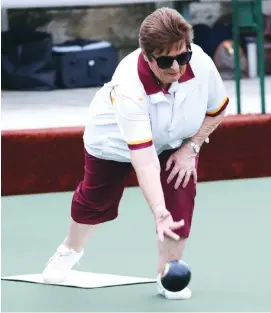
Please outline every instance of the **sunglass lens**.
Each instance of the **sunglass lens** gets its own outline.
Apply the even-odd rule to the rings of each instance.
[[[173,59],[169,57],[168,57],[164,56],[166,57],[161,57],[157,59],[157,63],[160,68],[162,69],[166,69],[171,67],[173,62]]]
[[[177,61],[179,65],[184,65],[188,63],[190,61],[191,57],[191,52],[185,52],[187,53],[183,53],[177,57]]]
[[[158,66],[162,69],[167,69],[171,67],[173,63],[174,59],[173,57],[167,56],[162,56],[156,59]],[[189,63],[190,59],[191,59],[192,53],[193,52],[190,51],[183,53],[176,57],[176,59],[179,65],[184,65],[188,63]]]

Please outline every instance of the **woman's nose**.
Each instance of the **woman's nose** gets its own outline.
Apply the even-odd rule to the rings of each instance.
[[[172,65],[171,68],[175,70],[178,70],[179,69],[179,65],[177,61],[175,60],[174,60]]]

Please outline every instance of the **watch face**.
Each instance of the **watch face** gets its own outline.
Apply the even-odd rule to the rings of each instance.
[[[200,149],[198,145],[197,144],[193,144],[193,148],[195,153],[199,153]]]
[[[200,147],[196,144],[194,142],[188,141],[188,142],[193,149],[195,153],[199,153],[200,149]]]

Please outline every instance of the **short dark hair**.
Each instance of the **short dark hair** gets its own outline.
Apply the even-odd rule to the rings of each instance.
[[[141,25],[139,32],[139,44],[143,52],[149,57],[155,51],[160,54],[164,53],[168,54],[173,47],[176,46],[181,48],[184,44],[189,48],[194,38],[194,35],[192,27],[183,17],[177,10],[165,7],[163,7],[156,10],[145,18]]]

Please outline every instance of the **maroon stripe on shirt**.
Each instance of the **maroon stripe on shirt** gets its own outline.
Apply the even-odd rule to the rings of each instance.
[[[151,141],[146,142],[137,144],[128,144],[129,149],[132,150],[137,150],[146,148],[152,146],[153,142]]]

